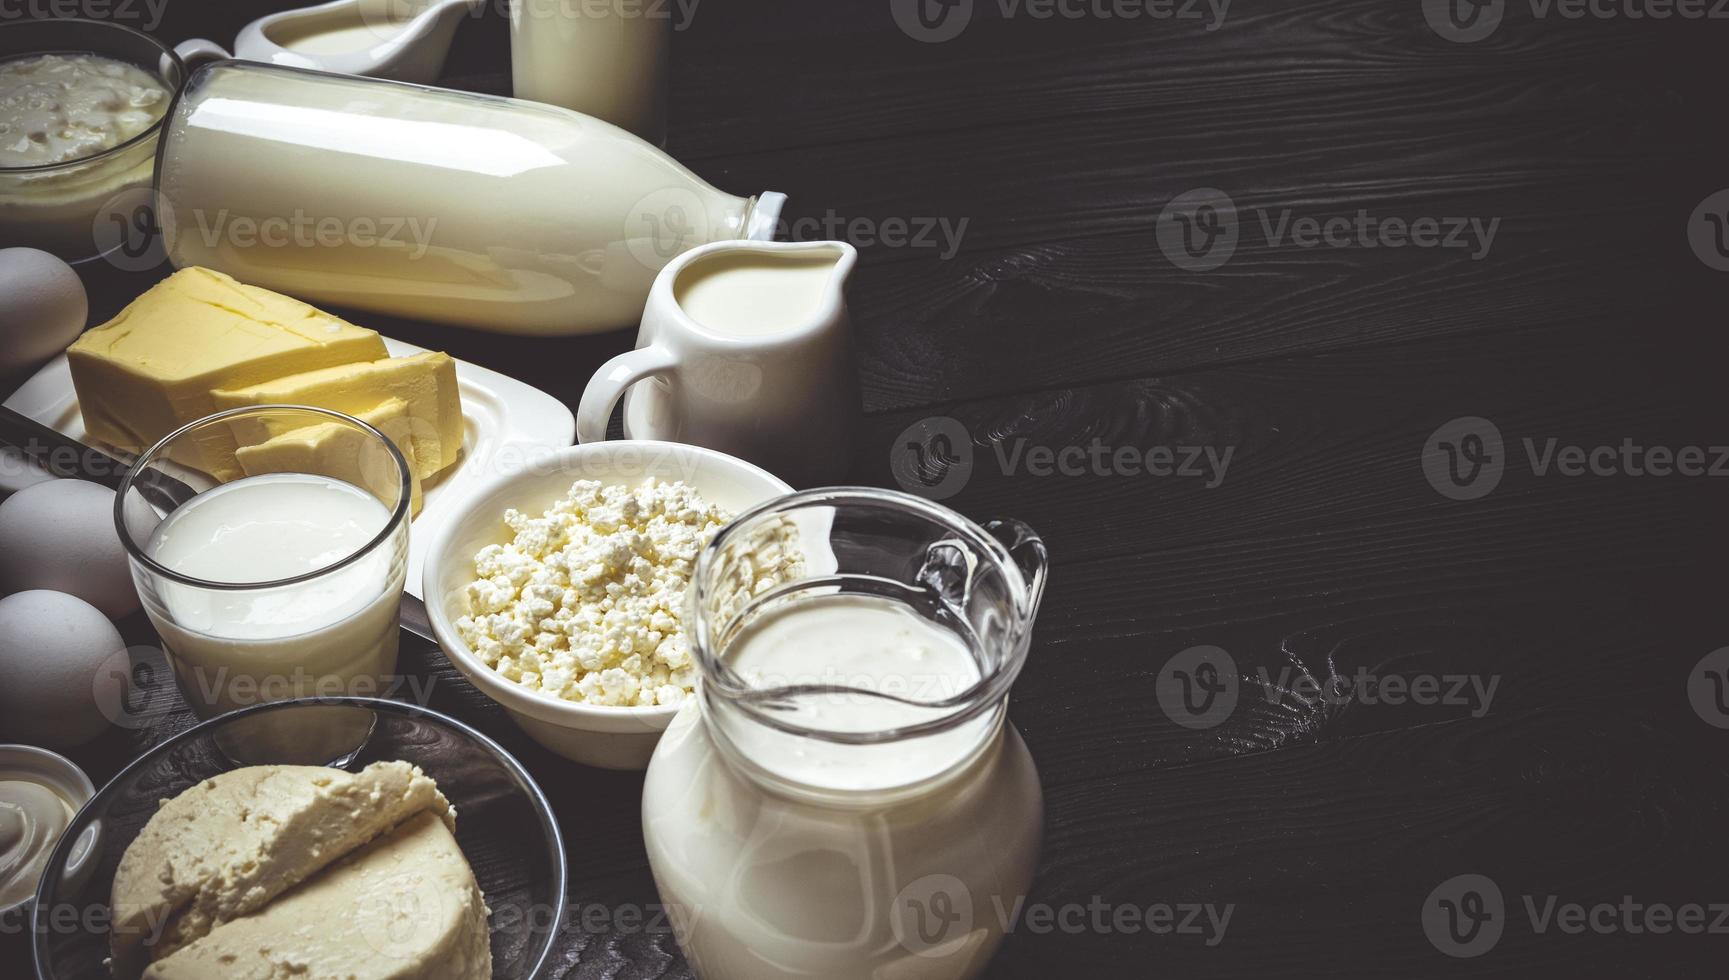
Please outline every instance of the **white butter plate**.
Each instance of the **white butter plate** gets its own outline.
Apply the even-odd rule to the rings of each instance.
[[[465,422],[463,456],[458,465],[425,485],[423,510],[411,526],[407,592],[421,599],[424,560],[433,530],[459,512],[463,501],[487,484],[497,473],[521,468],[526,462],[574,443],[575,423],[571,410],[550,394],[494,371],[459,360],[455,363]],[[88,438],[65,354],[49,362],[4,402],[4,406],[78,441],[112,453],[124,459],[131,458]],[[398,357],[425,352],[424,348],[385,337],[388,354]]]

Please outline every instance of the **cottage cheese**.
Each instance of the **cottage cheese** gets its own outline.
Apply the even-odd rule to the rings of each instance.
[[[45,248],[70,260],[87,258],[124,232],[115,222],[136,219],[134,197],[120,197],[151,185],[155,152],[155,138],[140,139],[123,150],[117,149],[155,126],[168,107],[172,94],[163,83],[137,66],[97,56],[52,54],[0,60],[0,242]]]
[[[614,706],[678,705],[693,691],[698,674],[683,626],[685,594],[700,550],[732,517],[684,483],[650,480],[635,489],[581,480],[544,515],[535,519],[513,509],[504,515],[514,540],[483,549],[475,558],[477,579],[466,591],[471,613],[455,623],[459,634],[488,666],[526,687],[571,701]],[[760,593],[787,577],[793,562],[789,550],[775,561],[755,563],[750,589]]]
[[[28,167],[76,161],[116,147],[153,126],[168,107],[168,88],[136,66],[98,56],[50,54],[0,61],[0,167]]]

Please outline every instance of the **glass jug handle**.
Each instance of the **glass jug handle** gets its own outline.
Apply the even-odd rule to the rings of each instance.
[[[1048,552],[1042,539],[1027,525],[1013,519],[992,520],[983,525],[984,529],[1004,545],[1015,562],[1027,585],[1029,616],[1037,612],[1045,588],[1049,563]]]

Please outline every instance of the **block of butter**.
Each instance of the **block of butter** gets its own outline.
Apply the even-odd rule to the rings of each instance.
[[[379,335],[280,294],[239,283],[224,274],[193,266],[176,272],[134,300],[112,320],[85,333],[67,352],[86,428],[93,438],[137,454],[181,425],[212,413],[217,407],[212,394],[217,389],[243,387],[294,374],[388,356]],[[209,427],[199,441],[198,458],[180,460],[226,481],[242,474],[234,459],[235,441],[220,427]],[[375,407],[382,395],[364,407]]]
[[[407,404],[406,427],[418,476],[426,481],[455,463],[460,455],[464,426],[454,360],[444,353],[429,352],[410,356],[339,365],[249,385],[224,388],[211,393],[213,402],[220,409],[269,404],[313,405],[355,415],[376,408],[381,398],[397,398]],[[242,443],[257,443],[280,435],[283,429],[278,421],[261,419],[240,422],[233,426]]]
[[[379,443],[354,426],[334,421],[289,430],[259,443],[239,446],[235,458],[247,477],[275,473],[317,473],[339,479],[371,492],[382,501],[398,500],[398,472],[387,452]],[[423,505],[423,491],[411,438],[412,426],[407,402],[393,396],[370,411],[352,414],[383,432],[401,451],[410,471],[411,517],[418,517]]]

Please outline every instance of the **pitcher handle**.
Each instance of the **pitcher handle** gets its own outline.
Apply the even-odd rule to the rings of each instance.
[[[580,400],[577,416],[577,441],[584,444],[604,441],[614,406],[628,387],[647,378],[666,374],[676,367],[676,358],[664,348],[653,344],[619,355],[606,362],[591,378]]]
[[[234,56],[217,43],[207,39],[195,38],[180,43],[174,47],[175,53],[185,65],[189,72],[212,62],[230,59]]]
[[[988,521],[983,527],[1007,549],[1027,584],[1029,616],[1037,612],[1046,586],[1049,564],[1048,551],[1041,537],[1024,523],[1010,519]]]

